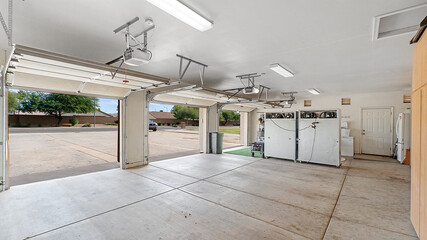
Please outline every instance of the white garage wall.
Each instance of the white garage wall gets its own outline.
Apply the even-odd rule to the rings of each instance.
[[[336,96],[324,96],[320,95],[307,98],[297,98],[297,104],[295,104],[289,109],[257,109],[258,113],[267,112],[279,112],[293,110],[291,111],[302,110],[306,110],[341,109],[343,121],[349,121],[350,135],[354,137],[355,146],[354,147],[356,153],[360,153],[361,125],[361,109],[365,107],[393,107],[394,119],[394,130],[398,114],[411,107],[410,104],[403,104],[403,98],[404,92],[400,91],[398,92],[371,93],[353,94],[348,94]],[[351,98],[351,105],[341,105],[341,98]],[[312,107],[304,107],[304,100],[311,100]],[[395,134],[393,131],[394,139],[397,139]],[[252,129],[256,129],[254,126]],[[252,139],[253,142],[256,139]]]

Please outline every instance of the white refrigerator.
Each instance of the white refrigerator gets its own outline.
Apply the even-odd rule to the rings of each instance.
[[[411,142],[411,115],[409,111],[408,112],[402,113],[399,114],[396,124],[396,134],[397,138],[396,145],[396,155],[397,159],[400,163],[404,163],[405,159],[406,159],[406,150],[410,148]]]

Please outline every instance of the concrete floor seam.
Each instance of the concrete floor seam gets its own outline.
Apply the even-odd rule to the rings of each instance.
[[[313,169],[301,168],[300,165],[305,163],[301,163],[295,162],[292,160],[283,159],[271,158],[265,158],[268,159],[274,159],[279,161],[294,162],[294,164],[295,165],[286,165],[286,167],[294,168],[298,169],[304,169],[311,170]],[[344,175],[344,173],[336,173],[328,171],[322,170],[323,169],[318,169],[318,171],[331,174],[338,175]],[[334,166],[329,166],[320,164],[312,163],[311,162],[310,166],[320,166],[324,167],[337,168]],[[275,164],[277,163],[273,163],[271,164]],[[279,165],[281,164],[276,164]]]
[[[168,190],[154,195],[146,198],[129,203],[100,213],[69,223],[43,232],[24,238],[25,239],[30,239],[47,233],[63,228],[73,225],[77,223],[85,221],[90,219],[96,217],[115,211],[144,201],[170,192],[178,189],[174,188],[169,190]]]
[[[183,185],[178,187],[174,187],[165,183],[159,181],[149,177],[139,174],[140,173],[130,172],[133,174],[140,176],[158,183],[174,189],[175,190],[179,190],[179,188],[185,187],[190,185],[196,183],[203,181],[204,180],[200,179],[195,178],[196,180],[196,181],[186,184]]]
[[[199,180],[201,180],[201,178],[199,178],[192,176],[181,173],[167,169],[153,165],[149,165],[155,167],[159,169],[171,172],[177,174],[187,177],[195,178]]]
[[[418,236],[400,232],[388,229],[382,228],[380,227],[367,224],[355,221],[346,219],[339,217],[333,216],[332,218],[345,222],[353,223],[362,225],[373,228],[379,229],[385,231],[399,234],[404,235],[410,237],[418,237]]]
[[[350,173],[348,175],[349,177],[364,178],[369,179],[373,179],[387,181],[390,180],[384,177],[379,177],[363,176],[357,175],[357,173],[352,173],[351,169],[350,168]],[[410,182],[410,179],[407,180],[403,179],[399,179],[406,182]],[[395,177],[394,179],[396,179]]]
[[[223,172],[209,176],[201,179],[202,180],[204,180],[218,176],[223,174],[226,173],[230,172],[243,167],[250,165],[261,160],[260,158],[259,160],[255,160],[252,162],[250,162],[235,168],[227,170]]]
[[[236,210],[231,208],[215,202],[192,193],[182,189],[176,189],[178,190],[185,193],[201,199],[205,201],[209,202],[221,207],[232,211],[250,218],[260,221],[273,226],[281,229],[292,233],[305,238],[311,239],[313,238],[308,237],[292,231],[279,226],[271,223],[267,221],[260,219],[250,215]]]
[[[249,163],[247,163],[243,165],[230,169],[220,173],[209,176],[204,178],[200,178],[193,176],[188,175],[178,172],[168,169],[153,165],[149,165],[166,171],[167,171],[182,175],[188,177],[195,178],[200,180],[204,180],[229,172],[242,167],[252,164],[261,160],[263,159],[258,159],[260,160],[255,160]]]
[[[334,205],[334,207],[331,214],[330,214],[328,222],[322,237],[322,240],[324,240],[327,232],[329,228],[331,221],[336,210],[337,205],[339,200],[341,196],[342,191],[344,187],[348,172],[350,171],[351,167],[352,160],[350,160],[350,162],[345,173],[344,178],[342,182],[340,190]]]
[[[274,202],[280,204],[288,206],[293,207],[306,211],[324,216],[330,216],[327,214],[323,213],[314,211],[310,209],[308,209],[294,205],[287,203],[281,202],[274,199],[268,198],[263,196],[248,192],[238,189],[218,183],[207,180],[202,180],[204,181],[213,184],[230,189],[243,193],[260,198]]]

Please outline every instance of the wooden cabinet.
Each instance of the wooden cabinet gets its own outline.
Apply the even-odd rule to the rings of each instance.
[[[414,58],[412,96],[412,123],[411,156],[411,220],[417,233],[421,240],[427,240],[427,37],[425,33],[415,46]]]
[[[412,92],[412,96],[411,100],[412,104],[411,108],[412,112],[412,121],[411,125],[412,129],[411,140],[411,197],[411,220],[417,233],[420,234],[419,230],[420,226],[420,173],[421,141],[421,133],[419,130],[421,126],[421,91]]]

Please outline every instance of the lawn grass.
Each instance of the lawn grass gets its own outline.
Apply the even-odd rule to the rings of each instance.
[[[225,133],[236,134],[240,134],[240,128],[221,128],[220,127],[219,132]]]
[[[245,148],[244,148],[236,150],[229,151],[225,151],[225,153],[239,155],[247,156],[251,156],[251,148],[249,147]],[[261,158],[261,154],[259,152],[255,152],[254,157],[256,157]]]
[[[240,134],[240,128],[221,128],[220,127],[219,132],[223,133],[236,134]],[[186,129],[184,130],[193,131],[198,131],[198,129]]]

